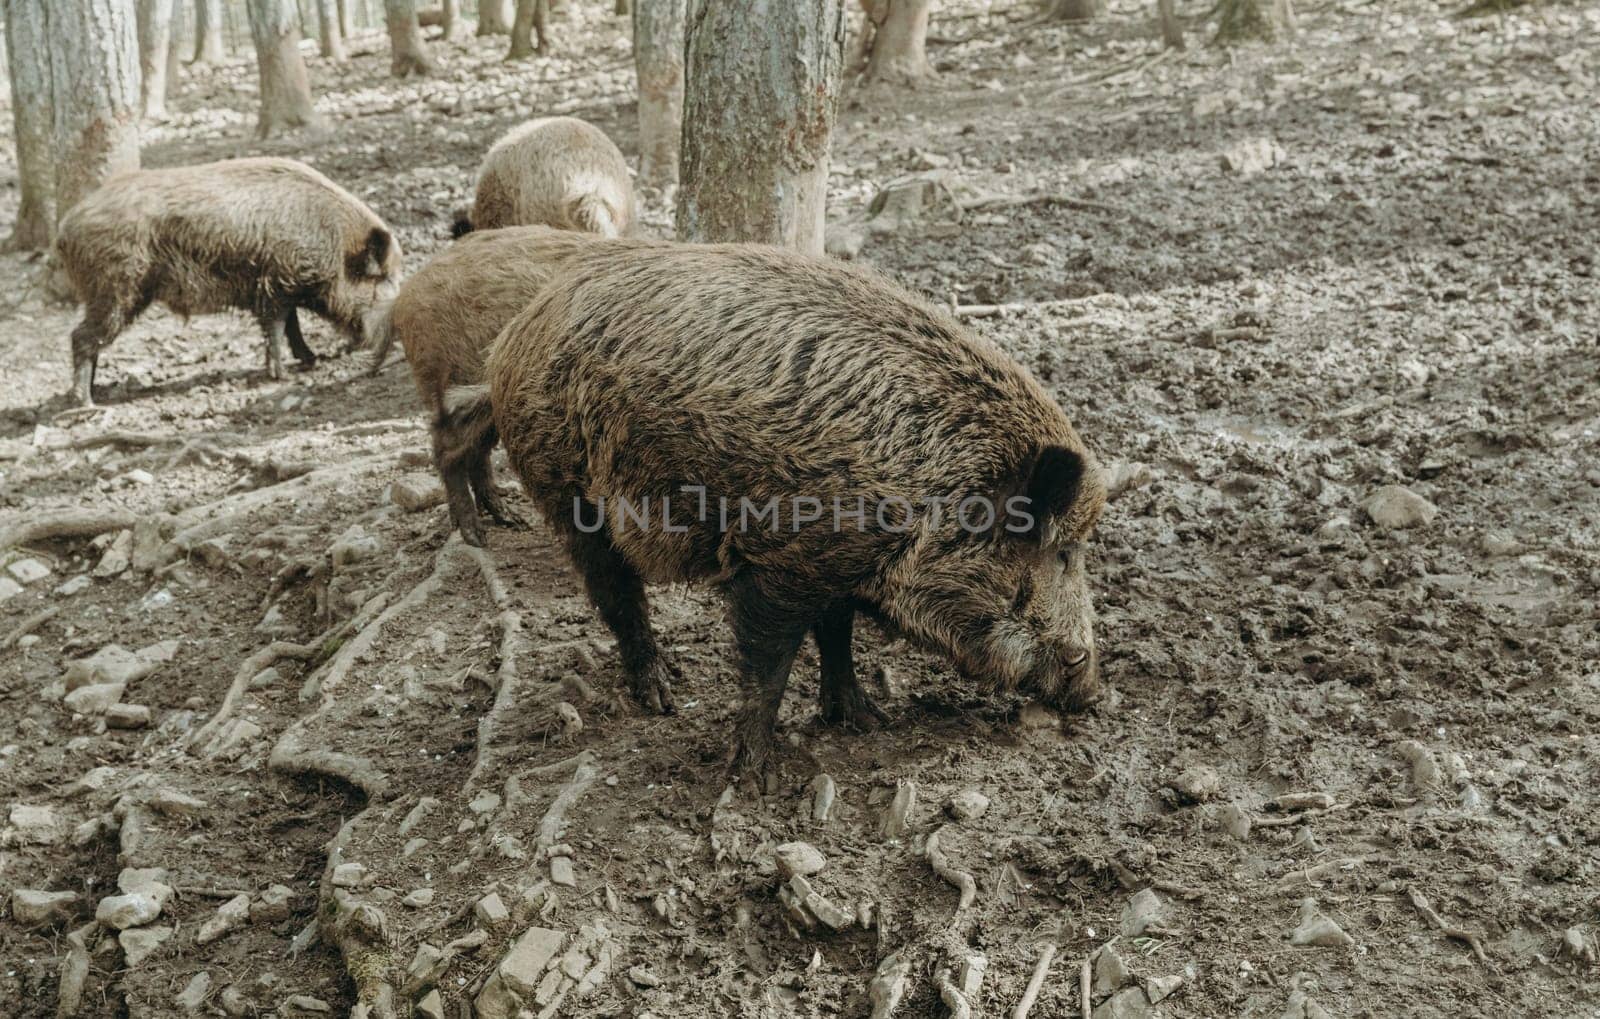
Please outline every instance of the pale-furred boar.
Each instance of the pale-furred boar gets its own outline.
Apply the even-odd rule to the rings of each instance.
[[[596,127],[573,117],[538,118],[511,130],[491,147],[480,165],[471,212],[458,213],[451,232],[458,237],[470,231],[520,225],[540,225],[613,237],[632,235],[636,219],[635,198],[625,158],[610,139]]]
[[[858,685],[849,654],[854,613],[862,610],[952,659],[962,671],[993,688],[1027,690],[1060,709],[1077,710],[1096,697],[1099,673],[1084,547],[1107,499],[1101,470],[1059,407],[1027,371],[946,313],[869,271],[764,247],[601,241],[567,261],[529,307],[509,324],[489,352],[485,386],[451,391],[446,410],[466,422],[489,413],[516,472],[547,520],[563,534],[592,600],[615,635],[632,690],[646,704],[670,711],[669,673],[648,620],[644,582],[697,581],[714,584],[727,595],[744,697],[735,732],[735,762],[758,768],[769,754],[779,705],[794,658],[808,631],[816,636],[821,662],[821,709],[825,722],[866,723],[883,717]]]
[[[72,334],[73,394],[78,403],[90,404],[98,353],[151,304],[159,301],[183,316],[239,309],[252,314],[265,334],[267,369],[272,378],[282,378],[284,338],[302,364],[316,360],[300,331],[296,309],[305,309],[327,319],[357,343],[365,315],[378,301],[392,295],[401,271],[401,249],[388,227],[368,206],[312,168],[287,158],[246,158],[193,166],[135,171],[115,176],[86,197],[61,220],[56,253],[84,306],[84,317]]]
[[[502,504],[493,483],[489,457],[496,440],[493,429],[462,433],[442,416],[445,393],[449,387],[482,382],[485,351],[503,327],[532,301],[563,258],[595,242],[594,236],[535,225],[471,233],[442,251],[406,280],[394,300],[378,306],[367,320],[368,342],[375,345],[373,371],[382,365],[394,340],[400,340],[421,398],[429,414],[435,460],[446,487],[452,520],[468,544],[483,546],[479,510],[502,524],[520,523]]]

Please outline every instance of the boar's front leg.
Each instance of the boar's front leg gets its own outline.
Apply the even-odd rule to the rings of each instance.
[[[279,381],[285,377],[283,364],[287,318],[282,309],[270,308],[257,311],[257,320],[266,341],[266,365],[269,378]]]
[[[670,673],[661,654],[649,621],[648,606],[642,579],[613,544],[606,526],[590,533],[580,530],[572,520],[557,523],[568,530],[569,548],[575,565],[583,577],[589,597],[617,639],[619,652],[632,694],[639,703],[663,714],[672,714],[675,710],[669,680]],[[602,513],[592,505],[586,505],[579,519],[598,520]]]
[[[820,657],[820,711],[823,722],[830,725],[842,724],[860,730],[865,730],[888,721],[888,717],[871,699],[859,684],[854,667],[851,644],[855,609],[849,602],[840,602],[829,607],[813,624],[813,633]]]
[[[467,474],[472,492],[481,511],[502,526],[526,529],[528,525],[522,517],[505,506],[494,483],[490,457],[498,436],[492,429],[485,438],[467,459]]]
[[[763,590],[760,578],[745,570],[726,585],[744,700],[737,719],[731,762],[735,770],[759,775],[764,769],[773,747],[776,722],[786,684],[801,643],[819,614],[817,606],[794,605]]]
[[[298,321],[297,310],[294,306],[290,306],[285,315],[285,332],[288,340],[289,350],[302,365],[309,366],[314,365],[318,357],[305,341]]]
[[[76,405],[88,407],[93,404],[92,392],[100,349],[110,345],[131,318],[113,302],[96,302],[86,305],[83,319],[74,329],[71,335],[71,349],[73,364],[72,396]]]

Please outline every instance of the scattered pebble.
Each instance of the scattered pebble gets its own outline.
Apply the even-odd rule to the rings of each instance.
[[[406,512],[416,512],[441,505],[445,502],[446,494],[440,479],[434,474],[413,473],[395,480],[390,487],[390,497],[392,502]]]
[[[1314,899],[1306,898],[1299,907],[1297,928],[1290,935],[1291,944],[1297,946],[1343,947],[1353,946],[1355,942],[1336,922],[1319,910]]]
[[[779,845],[774,853],[778,872],[785,881],[796,875],[809,876],[823,869],[826,864],[826,858],[822,853],[810,844],[802,842],[792,842]]]
[[[191,978],[183,990],[175,999],[175,1005],[187,1012],[198,1012],[211,992],[212,978],[208,972],[202,971]]]
[[[421,908],[432,904],[435,897],[434,889],[425,887],[413,890],[403,897],[402,904],[412,908]]]
[[[445,1014],[440,995],[437,989],[432,989],[415,1004],[415,1012],[419,1019],[444,1019]]]
[[[662,981],[653,971],[642,965],[636,965],[629,968],[627,975],[630,981],[638,986],[648,988],[658,987]]]
[[[573,865],[570,857],[564,855],[552,857],[549,862],[550,874],[551,883],[567,887],[575,887],[576,881]]]
[[[916,797],[916,784],[909,780],[898,782],[893,799],[881,822],[880,834],[886,840],[899,838],[906,830],[909,816],[915,805]]]
[[[65,694],[62,704],[74,713],[88,716],[101,715],[120,702],[126,688],[123,683],[97,683],[78,687]]]
[[[1160,897],[1153,889],[1145,888],[1134,894],[1125,906],[1121,918],[1121,929],[1124,937],[1136,937],[1143,933],[1146,928],[1160,919],[1165,907]]]
[[[292,911],[291,906],[294,896],[293,888],[280,884],[274,884],[264,891],[258,900],[249,906],[249,919],[257,923],[275,923],[288,919]]]
[[[946,805],[946,811],[955,821],[964,822],[978,819],[986,812],[990,804],[989,798],[975,789],[966,789],[953,794]]]
[[[1438,510],[1431,502],[1402,486],[1396,485],[1387,485],[1380,488],[1362,504],[1362,508],[1373,522],[1385,530],[1403,529],[1415,526],[1429,526],[1436,517]]]
[[[331,882],[334,887],[355,888],[361,885],[367,874],[367,868],[362,864],[354,862],[344,862],[335,867],[331,876]]]
[[[25,585],[38,581],[50,575],[51,569],[40,561],[30,558],[26,558],[13,561],[7,565],[7,570],[15,580]]]
[[[136,928],[125,929],[118,934],[118,941],[124,953],[126,967],[136,967],[168,941],[174,932],[174,928],[147,926]]]
[[[70,918],[77,907],[78,897],[75,893],[65,891],[57,892],[18,888],[11,892],[11,907],[13,921],[24,927],[41,927],[55,925]]]
[[[1223,171],[1246,177],[1255,175],[1283,162],[1285,157],[1284,150],[1270,139],[1263,137],[1256,137],[1239,142],[1222,152],[1218,158]]]
[[[151,721],[151,710],[148,706],[131,704],[116,703],[109,706],[104,712],[105,722],[109,728],[127,730],[147,728]]]
[[[219,939],[235,929],[245,924],[249,914],[250,898],[248,894],[241,893],[226,902],[218,908],[215,914],[203,923],[195,938],[197,944],[203,945]]]
[[[1094,994],[1099,995],[1108,995],[1120,989],[1128,983],[1131,977],[1125,963],[1111,943],[1103,946],[1094,953],[1091,960]]]
[[[492,892],[479,900],[475,905],[474,912],[479,921],[489,927],[494,927],[503,924],[509,920],[509,912],[497,893]]]
[[[1187,769],[1177,776],[1172,785],[1182,802],[1190,804],[1203,803],[1216,797],[1221,791],[1221,780],[1217,770],[1207,765],[1196,765]]]
[[[811,812],[813,821],[820,823],[826,823],[830,818],[836,794],[836,786],[834,780],[826,773],[817,775],[811,785],[813,792],[812,808]]]
[[[27,845],[56,845],[65,837],[65,824],[50,807],[21,804],[15,804],[8,815],[9,827],[5,841],[10,844]]]

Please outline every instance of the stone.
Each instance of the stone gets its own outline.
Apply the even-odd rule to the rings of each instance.
[[[120,683],[126,685],[147,677],[174,658],[180,645],[178,639],[169,639],[132,652],[116,644],[109,644],[89,657],[69,662],[63,677],[68,691],[93,683]]]
[[[419,824],[424,820],[428,812],[438,806],[439,801],[435,797],[424,796],[419,799],[417,803],[400,823],[398,827],[398,835],[407,835]]]
[[[1091,960],[1094,993],[1098,996],[1108,995],[1124,987],[1130,981],[1130,974],[1124,962],[1112,945],[1106,944],[1096,951]]]
[[[811,812],[813,821],[824,823],[829,820],[836,795],[836,786],[834,780],[828,775],[824,773],[817,776],[810,785],[813,791],[813,798]]]
[[[660,986],[661,982],[660,977],[643,965],[634,965],[628,969],[627,974],[630,981],[639,987],[654,988]]]
[[[448,943],[445,947],[446,953],[457,953],[472,950],[480,947],[488,941],[489,936],[487,932],[481,928],[475,928],[466,934]]]
[[[0,575],[0,602],[5,601],[19,594],[24,590],[22,586],[7,576]]]
[[[15,580],[24,585],[33,583],[50,575],[51,569],[40,561],[30,558],[24,558],[8,563],[7,570]]]
[[[1160,919],[1165,905],[1154,890],[1146,888],[1134,894],[1129,900],[1121,915],[1121,927],[1123,936],[1131,938],[1141,935],[1148,926]]]
[[[339,863],[335,868],[331,876],[331,882],[334,887],[353,888],[360,887],[367,874],[367,869],[364,865],[354,862]]]
[[[146,796],[144,802],[162,816],[183,818],[199,816],[209,809],[208,803],[198,798],[169,787],[160,787]]]
[[[78,896],[72,892],[56,892],[20,888],[12,890],[11,899],[12,918],[22,927],[37,927],[50,926],[71,918],[78,901]]]
[[[11,807],[8,817],[10,831],[8,840],[21,845],[56,845],[66,837],[65,824],[50,807],[16,804]]]
[[[231,1017],[244,1017],[250,1014],[251,1010],[250,1002],[239,985],[233,984],[224,988],[219,995],[219,1003],[223,1011]]]
[[[1221,167],[1224,171],[1247,177],[1260,173],[1284,161],[1284,151],[1270,139],[1263,137],[1242,140],[1221,153],[1219,159]]]
[[[259,690],[269,688],[277,684],[281,679],[281,674],[276,667],[269,667],[259,672],[248,681],[248,689],[253,690]]]
[[[105,709],[104,716],[108,728],[129,730],[146,728],[150,723],[152,716],[151,709],[144,705],[114,703]]]
[[[413,890],[403,897],[402,904],[412,908],[421,908],[432,904],[435,897],[434,889],[425,887]]]
[[[200,928],[195,939],[197,944],[203,945],[217,940],[245,923],[248,917],[250,905],[250,895],[241,893],[221,905],[213,916],[207,919]]]
[[[381,550],[381,544],[377,538],[366,533],[360,525],[353,525],[329,546],[329,554],[334,566],[339,567],[354,564],[375,557]]]
[[[1526,546],[1518,541],[1507,532],[1500,530],[1492,530],[1484,533],[1480,541],[1480,547],[1485,554],[1496,557],[1519,555],[1526,551]]]
[[[1253,825],[1253,820],[1250,815],[1235,803],[1228,803],[1219,809],[1217,816],[1224,829],[1235,838],[1242,841],[1249,838]]]
[[[989,798],[975,789],[966,789],[955,793],[946,804],[946,812],[955,820],[961,822],[976,820],[986,812],[990,804]]]
[[[150,923],[160,915],[161,904],[150,895],[137,892],[104,897],[97,906],[95,916],[97,921],[120,931]]]
[[[544,972],[561,948],[564,938],[564,933],[549,928],[532,927],[520,935],[499,965],[496,972],[500,979],[511,992],[523,998],[533,997]]]
[[[1426,499],[1400,485],[1387,485],[1380,488],[1362,504],[1362,509],[1373,522],[1385,530],[1405,529],[1410,527],[1431,525],[1438,513],[1437,507]]]
[[[415,1014],[421,1019],[445,1019],[445,1014],[440,995],[437,989],[432,989],[415,1005]]]
[[[479,900],[474,907],[474,912],[479,921],[489,927],[494,927],[504,923],[509,919],[509,912],[497,893],[492,892]]]
[[[94,569],[92,574],[98,578],[112,578],[130,569],[133,544],[133,535],[131,529],[119,532]]]
[[[131,556],[132,569],[140,573],[147,573],[164,564],[165,558],[164,546],[165,542],[161,533],[160,520],[154,517],[147,517],[137,520],[132,530],[133,538]]]
[[[1155,1015],[1143,991],[1136,987],[1130,987],[1118,992],[1095,1008],[1092,1013],[1093,1019],[1150,1019]]]
[[[1182,802],[1189,804],[1203,803],[1216,797],[1221,791],[1221,780],[1217,771],[1208,765],[1196,765],[1185,770],[1174,779],[1172,786]]]
[[[500,807],[502,800],[499,795],[489,790],[483,790],[475,796],[468,804],[469,809],[474,813],[480,815],[492,813]]]
[[[274,923],[288,919],[292,912],[291,905],[295,894],[293,889],[281,884],[274,884],[264,891],[258,900],[249,906],[248,914],[250,921],[260,923]]]
[[[496,972],[486,982],[473,1003],[477,1019],[512,1019],[518,1014],[519,1008],[518,1000],[505,985]]]
[[[312,1014],[328,1014],[332,1011],[331,1007],[326,1001],[307,995],[292,995],[284,1003],[285,1008],[291,1011],[291,1015],[295,1011]]]
[[[63,698],[63,705],[75,713],[85,715],[99,715],[106,712],[120,701],[126,689],[123,683],[98,683],[79,687],[66,694]]]
[[[118,941],[124,953],[126,966],[131,968],[137,966],[157,950],[172,937],[175,928],[147,926],[122,930],[118,936]]]
[[[164,907],[173,895],[174,889],[167,883],[167,870],[158,867],[144,868],[127,867],[120,871],[117,882],[119,891],[130,894],[139,893],[148,895],[160,905]]]
[[[1285,1010],[1282,1014],[1281,1019],[1331,1019],[1330,1014],[1307,995],[1305,991],[1297,988],[1291,991]]]
[[[1144,985],[1146,996],[1151,1004],[1158,1004],[1178,991],[1185,982],[1184,976],[1180,974],[1149,978],[1145,980]]]
[[[1293,946],[1350,947],[1356,943],[1337,923],[1320,911],[1313,899],[1303,899],[1298,912],[1298,925],[1289,937]]]
[[[397,506],[406,512],[416,512],[444,504],[446,496],[443,486],[437,475],[433,474],[414,473],[403,476],[390,484],[390,499]]]
[[[195,1012],[199,1010],[210,993],[212,985],[212,979],[208,972],[202,971],[191,978],[183,991],[176,997],[175,1002],[180,1008],[187,1012]]]
[[[68,597],[76,595],[89,587],[91,582],[88,574],[79,574],[57,586],[53,591],[57,596]]]
[[[575,887],[576,883],[574,868],[571,858],[567,856],[556,856],[549,859],[550,879],[553,884],[569,887]]]
[[[908,819],[915,808],[917,790],[914,782],[907,780],[898,783],[894,796],[880,824],[880,834],[885,841],[898,838],[906,831]]]
[[[430,944],[425,942],[418,945],[407,971],[408,981],[418,985],[428,985],[438,980],[448,967],[451,960],[451,955]]]
[[[808,876],[815,874],[824,868],[827,861],[823,854],[810,844],[802,842],[792,842],[779,845],[775,851],[775,859],[778,872],[782,879],[787,880],[795,875]]]

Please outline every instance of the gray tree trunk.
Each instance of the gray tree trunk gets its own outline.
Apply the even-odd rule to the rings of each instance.
[[[436,67],[427,52],[416,13],[414,0],[384,0],[386,22],[392,50],[391,71],[394,76],[402,78],[412,75],[424,76],[434,74]]]
[[[441,31],[441,39],[450,40],[458,38],[465,23],[461,20],[460,0],[442,0],[440,25]]]
[[[1219,19],[1215,41],[1222,44],[1248,40],[1272,41],[1292,36],[1297,28],[1291,0],[1222,0],[1219,4]]]
[[[173,9],[171,18],[166,70],[167,90],[169,98],[182,75],[183,65],[182,55],[187,48],[192,48],[193,43],[188,36],[192,14],[186,0],[173,0]]]
[[[164,118],[167,87],[168,55],[172,44],[171,32],[174,0],[136,0],[135,8],[139,46],[141,81],[141,112],[144,119],[158,120]]]
[[[41,250],[47,248],[52,240],[54,216],[52,89],[46,0],[5,0],[4,25],[17,151],[20,203],[14,228],[5,245],[5,250]]]
[[[226,54],[223,37],[224,19],[221,0],[195,0],[195,46],[193,57],[194,63],[213,64],[221,62]]]
[[[906,84],[926,79],[935,73],[926,56],[926,37],[933,0],[871,0],[865,6],[865,19],[861,51],[862,71],[867,79]]]
[[[477,35],[481,36],[498,34],[507,36],[511,30],[512,18],[509,0],[477,0],[478,23],[477,28]]]
[[[1182,50],[1186,48],[1182,26],[1177,16],[1175,8],[1175,0],[1157,0],[1158,23],[1164,48]]]
[[[696,0],[687,26],[685,107],[677,227],[679,239],[693,241],[750,241],[776,244],[815,254],[822,254],[830,145],[844,63],[845,20],[841,0]]]
[[[354,27],[352,17],[352,3],[348,0],[335,0],[337,11],[338,22],[341,38],[347,40],[351,38],[354,33]]]
[[[314,109],[306,67],[299,48],[298,14],[292,0],[247,0],[252,38],[257,56],[260,85],[260,112],[256,136],[263,138],[300,127],[322,127],[322,121]]]
[[[516,0],[515,17],[511,31],[511,44],[506,60],[521,59],[546,50],[548,43],[548,19],[550,7],[548,0]]]
[[[318,25],[319,31],[319,53],[333,62],[342,63],[349,59],[344,43],[344,35],[340,23],[340,17],[337,0],[317,0]]]
[[[114,174],[139,167],[139,57],[134,12],[127,0],[78,0],[68,3],[49,0],[49,61],[52,80],[56,216],[58,220],[85,195]]]
[[[1106,0],[1054,0],[1047,13],[1047,17],[1057,20],[1075,21],[1090,20],[1106,13],[1107,5]]]
[[[686,0],[636,0],[633,10],[634,52],[637,79],[640,140],[640,161],[639,176],[642,183],[663,186],[677,183],[684,84],[684,53]]]

